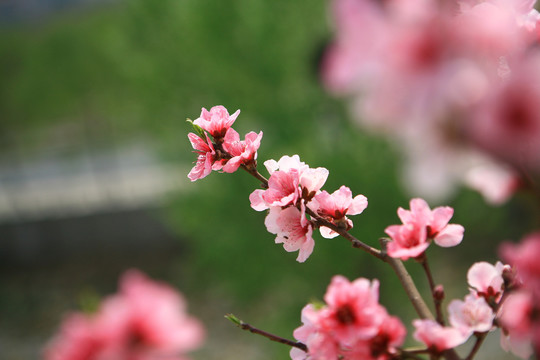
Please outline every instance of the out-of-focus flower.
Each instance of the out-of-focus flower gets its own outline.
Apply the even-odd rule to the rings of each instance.
[[[46,360],[92,360],[96,359],[113,360],[155,360],[159,359],[178,360],[185,360],[184,354],[199,347],[204,339],[204,329],[198,320],[186,314],[186,305],[182,295],[168,285],[152,281],[136,270],[131,270],[122,276],[119,292],[105,299],[96,313],[91,315],[75,314],[68,317],[62,325],[59,333],[46,348],[44,354]]]
[[[540,300],[540,232],[535,232],[525,237],[520,244],[515,244],[505,243],[500,247],[501,257],[516,269],[518,279],[520,279],[522,283],[522,287],[535,295],[536,299]]]

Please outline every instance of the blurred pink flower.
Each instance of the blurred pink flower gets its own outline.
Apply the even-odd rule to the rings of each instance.
[[[522,280],[522,287],[534,294],[536,298],[540,300],[540,232],[536,232],[526,236],[519,244],[504,243],[500,248],[501,257],[516,269],[518,279]]]
[[[260,146],[261,140],[263,135],[262,131],[257,134],[254,132],[250,132],[245,136],[245,140],[241,142],[239,135],[235,130],[231,128],[227,132],[224,138],[224,141],[222,145],[224,150],[233,157],[227,161],[222,170],[227,173],[231,173],[237,170],[242,165],[253,163],[257,156],[257,151]]]
[[[152,281],[136,270],[130,270],[123,275],[120,281],[120,289],[118,293],[107,298],[102,302],[97,312],[92,315],[76,314],[71,316],[62,324],[61,331],[45,350],[45,359],[50,360],[155,360],[159,359],[178,360],[186,359],[183,354],[200,346],[204,338],[204,329],[198,320],[186,314],[185,302],[181,294],[165,284]]]
[[[540,323],[533,324],[533,317],[534,307],[532,294],[525,291],[519,291],[510,294],[504,302],[499,314],[499,320],[502,327],[501,342],[501,346],[505,351],[509,351],[522,358],[527,359],[532,353],[531,340],[534,340],[538,347],[538,339],[534,339],[534,332],[540,333]]]
[[[368,199],[363,195],[358,195],[353,198],[351,190],[347,186],[342,186],[337,190],[331,194],[323,190],[315,196],[314,201],[309,207],[322,217],[338,226],[348,230],[353,227],[353,222],[345,215],[356,215],[362,213],[368,205]],[[321,235],[327,238],[332,238],[338,236],[339,234],[326,227],[320,227]]]
[[[423,343],[431,350],[439,353],[445,350],[453,348],[464,343],[468,339],[469,335],[463,333],[458,329],[451,327],[445,327],[433,320],[429,319],[419,320],[413,320],[413,324],[416,329],[413,335],[415,339]]]
[[[272,206],[265,220],[266,227],[269,232],[277,235],[275,243],[283,243],[284,249],[288,252],[299,251],[297,259],[298,262],[304,262],[310,256],[313,251],[314,245],[314,241],[312,237],[313,228],[310,222],[307,220],[304,212],[293,206],[284,208]]]
[[[210,133],[218,143],[222,141],[221,140],[226,134],[228,130],[232,125],[238,116],[241,110],[237,110],[234,114],[230,115],[225,107],[219,105],[217,106],[213,106],[209,111],[202,107],[202,109],[200,117],[193,121],[194,124],[199,126]]]

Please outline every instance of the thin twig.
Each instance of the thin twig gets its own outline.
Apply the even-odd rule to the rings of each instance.
[[[269,340],[284,344],[293,347],[297,348],[306,352],[308,351],[307,347],[304,343],[291,340],[287,339],[281,337],[262,330],[256,328],[247,323],[246,323],[239,319],[233,314],[228,314],[224,316],[231,321],[236,325],[242,329],[261,336],[268,338]]]
[[[385,238],[380,239],[383,257],[382,260],[389,264],[395,272],[415,310],[421,319],[435,319],[416,287],[410,275],[403,264],[401,260],[388,256],[386,252],[387,245],[390,240]]]
[[[436,319],[438,323],[444,326],[445,324],[444,318],[442,312],[441,306],[442,300],[436,295],[435,284],[431,270],[428,263],[427,257],[424,253],[421,259],[419,259],[422,266],[427,277],[430,289],[434,303],[436,314]]]

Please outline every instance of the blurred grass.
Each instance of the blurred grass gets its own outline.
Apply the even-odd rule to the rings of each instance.
[[[385,227],[399,221],[395,214],[398,206],[407,207],[408,199],[402,192],[396,176],[398,158],[387,143],[362,133],[349,121],[343,103],[330,98],[320,86],[317,76],[318,57],[330,33],[326,15],[327,3],[321,0],[284,1],[238,0],[225,2],[202,0],[131,0],[88,13],[75,13],[45,22],[6,28],[0,34],[0,126],[4,147],[14,133],[27,147],[36,149],[47,144],[47,128],[80,122],[87,131],[114,145],[138,136],[155,139],[163,159],[188,166],[194,159],[186,134],[189,130],[184,118],[198,118],[201,107],[223,104],[232,112],[239,108],[242,112],[234,126],[240,133],[263,130],[264,135],[259,154],[260,163],[268,159],[297,154],[312,167],[324,166],[331,171],[325,188],[331,193],[345,183],[357,194],[366,194],[370,203],[365,213],[354,218],[353,234],[375,247]],[[362,276],[381,279],[381,299],[391,313],[403,315],[408,319],[414,316],[391,271],[340,239],[326,240],[317,235],[315,251],[305,264],[296,263],[296,253],[288,254],[264,228],[264,215],[249,208],[248,194],[257,187],[257,181],[240,172],[230,175],[214,174],[193,184],[169,200],[163,214],[165,220],[187,243],[187,252],[179,255],[172,276],[189,298],[195,299],[194,311],[230,337],[247,338],[264,350],[256,358],[285,358],[288,349],[256,339],[233,328],[208,307],[234,313],[247,322],[288,337],[300,323],[300,309],[311,299],[321,299],[332,275],[342,274],[352,279]],[[497,242],[506,239],[518,239],[534,222],[528,199],[517,198],[505,206],[493,209],[484,204],[477,194],[463,190],[452,204],[456,209],[455,222],[465,225],[467,232],[462,248],[434,251],[432,266],[442,279],[462,283],[450,291],[460,297],[465,294],[464,273],[470,264],[481,259],[495,261]],[[220,358],[210,350],[202,350],[199,358]],[[414,274],[420,274],[416,264],[406,264]]]

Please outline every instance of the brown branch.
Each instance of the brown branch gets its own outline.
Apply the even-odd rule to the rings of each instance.
[[[438,323],[444,326],[445,323],[441,308],[442,300],[436,293],[436,287],[431,270],[429,266],[426,254],[424,253],[419,260],[423,268],[427,278],[434,303],[436,314],[436,319]]]
[[[308,351],[307,347],[304,343],[291,340],[287,339],[281,337],[262,330],[256,328],[246,323],[239,319],[233,314],[228,314],[224,316],[231,321],[236,325],[242,329],[261,336],[268,338],[269,340],[284,344],[293,347],[295,347],[306,352]]]

